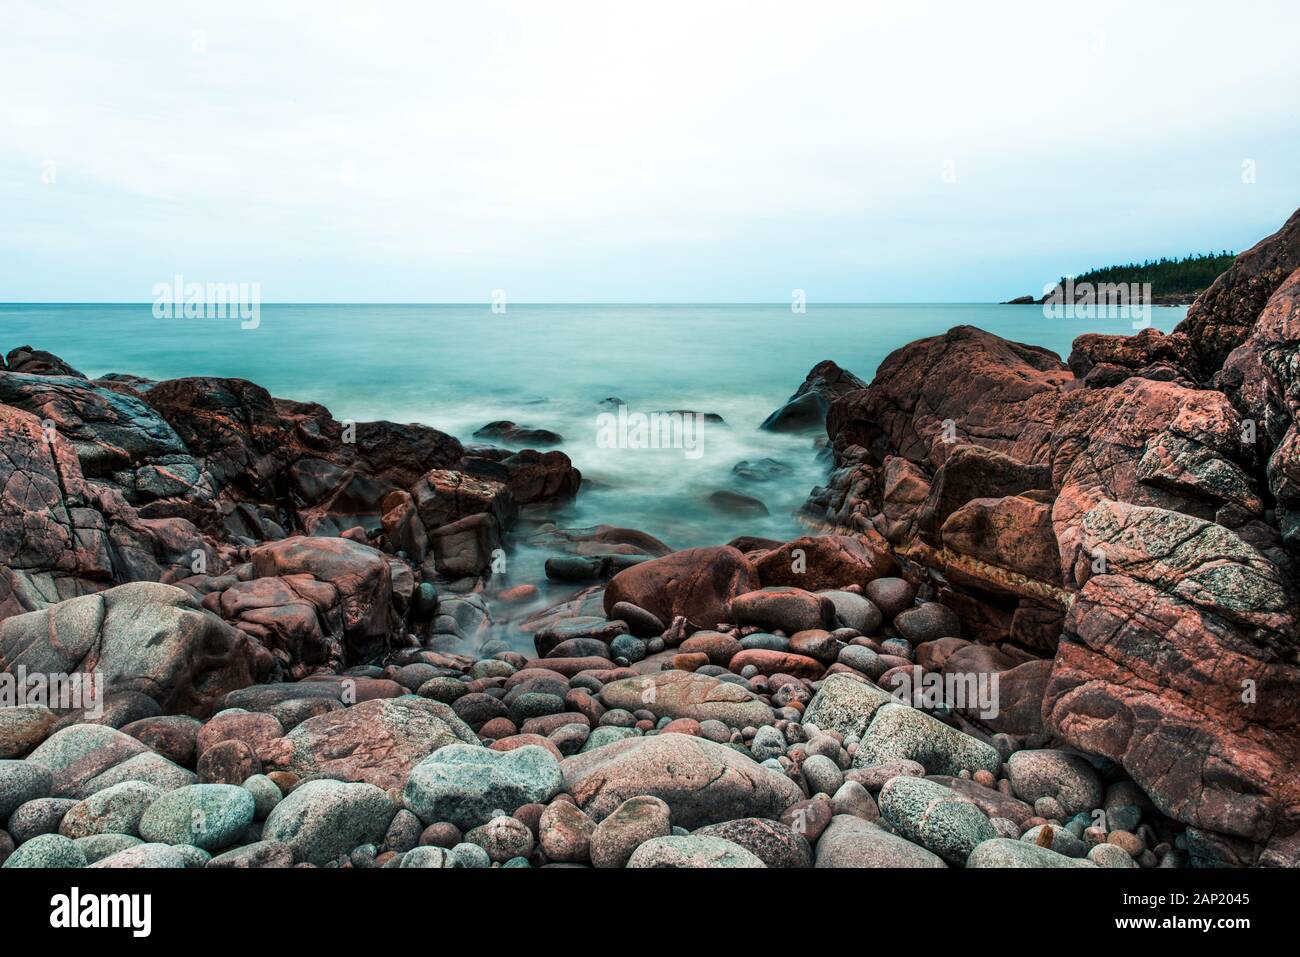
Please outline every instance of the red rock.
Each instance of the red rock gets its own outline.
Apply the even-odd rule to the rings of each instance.
[[[693,672],[711,663],[708,656],[702,652],[682,653],[673,655],[669,660],[673,670],[689,672]]]
[[[661,729],[661,733],[678,733],[696,736],[700,735],[700,725],[698,721],[688,718],[680,718],[671,721]]]
[[[709,631],[702,631],[693,635],[678,646],[682,655],[705,654],[708,663],[725,667],[734,655],[743,649],[740,642],[729,634]]]
[[[587,656],[578,658],[556,658],[534,659],[529,660],[525,666],[529,669],[544,669],[556,672],[567,677],[572,677],[583,671],[595,671],[613,669],[613,662],[605,658]]]
[[[754,564],[763,587],[785,585],[812,591],[842,588],[849,585],[863,585],[875,579],[897,574],[898,565],[883,537],[874,531],[865,531],[858,536],[832,535],[810,536],[792,540],[765,554]]]
[[[815,659],[802,655],[762,649],[749,649],[741,652],[732,659],[730,669],[737,672],[752,664],[760,673],[768,675],[783,674],[816,680],[822,676],[825,670],[824,666]]]
[[[679,616],[685,616],[696,630],[712,629],[725,620],[725,605],[732,597],[759,588],[759,580],[753,565],[736,548],[724,547],[687,549],[625,569],[613,577],[606,587],[603,600],[607,616],[617,602],[628,602],[645,610],[664,622]]]

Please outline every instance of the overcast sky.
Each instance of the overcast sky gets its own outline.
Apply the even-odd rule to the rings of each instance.
[[[1300,206],[1300,60],[1295,51],[1300,5],[1287,2],[1011,3],[625,2],[296,3],[231,0],[219,4],[0,1],[0,300],[148,301],[152,285],[180,273],[188,280],[260,282],[264,301],[485,301],[500,288],[514,301],[784,301],[799,287],[814,301],[989,301],[1041,290],[1045,281],[1098,264],[1253,244]]]

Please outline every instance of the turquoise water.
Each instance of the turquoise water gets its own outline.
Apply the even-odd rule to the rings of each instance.
[[[91,377],[121,371],[156,379],[193,375],[235,376],[253,380],[280,396],[323,403],[340,419],[422,422],[472,441],[471,432],[496,418],[562,433],[563,448],[594,483],[559,518],[569,524],[609,523],[643,529],[678,547],[723,542],[739,534],[790,536],[797,528],[790,513],[825,476],[809,435],[787,436],[759,432],[756,426],[797,388],[813,365],[828,357],[868,381],[886,354],[913,340],[965,323],[1067,355],[1073,338],[1085,332],[1131,333],[1129,319],[1052,320],[1036,306],[960,305],[809,305],[806,314],[792,314],[788,305],[514,305],[497,315],[486,305],[265,305],[256,329],[241,329],[236,319],[155,319],[149,304],[0,305],[0,349],[26,344],[54,352]],[[616,396],[638,411],[685,409],[720,414],[726,425],[706,424],[700,456],[691,459],[680,449],[602,448],[597,441],[599,402]],[[756,495],[771,511],[766,518],[742,518],[715,511],[705,499],[718,488]],[[777,482],[748,483],[731,472],[738,460],[776,457],[792,471]],[[1152,325],[1170,330],[1186,312],[1181,308],[1155,308]]]

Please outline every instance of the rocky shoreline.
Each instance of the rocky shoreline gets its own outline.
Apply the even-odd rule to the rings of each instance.
[[[725,545],[675,551],[640,529],[557,527],[547,510],[579,494],[583,479],[564,452],[469,445],[427,426],[337,421],[323,406],[280,399],[242,379],[192,378],[153,382],[122,374],[90,380],[55,356],[25,346],[8,353],[0,378],[0,664],[10,692],[27,676],[97,675],[93,707],[12,701],[0,709],[0,859],[5,867],[1160,867],[1300,864],[1299,610],[1297,605],[1300,214],[1233,264],[1172,333],[1079,337],[1069,360],[965,326],[895,351],[869,385],[824,362],[764,427],[825,430],[834,469],[801,512],[812,534],[785,543],[742,536]],[[502,564],[524,532],[564,597],[548,602],[534,583],[502,585]],[[497,421],[481,437],[549,436]]]

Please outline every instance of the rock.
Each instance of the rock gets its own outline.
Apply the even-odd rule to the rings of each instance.
[[[253,796],[255,801],[255,820],[264,820],[283,798],[283,793],[278,785],[270,778],[262,774],[256,774],[241,782],[241,786]]]
[[[755,626],[765,629],[779,629],[790,635],[805,630],[834,627],[835,607],[829,599],[801,589],[781,587],[750,591],[736,596],[730,603],[728,617],[737,624]]]
[[[1129,853],[1114,844],[1102,843],[1094,846],[1088,851],[1086,856],[1088,860],[1100,867],[1123,869],[1137,868],[1139,866]]]
[[[973,849],[966,861],[966,868],[1044,868],[1089,867],[1096,866],[1090,861],[1071,858],[1035,844],[1007,838],[994,838],[983,842]]]
[[[648,794],[662,799],[671,809],[673,821],[683,827],[692,828],[741,817],[777,818],[783,810],[803,796],[796,785],[783,775],[761,766],[731,748],[700,738],[677,734],[663,734],[652,737],[631,738],[565,759],[563,763],[564,788],[593,819],[601,821],[627,799]]]
[[[893,577],[877,578],[864,588],[865,596],[880,609],[885,618],[892,620],[903,612],[914,607],[915,588],[904,579]]]
[[[553,801],[542,814],[539,823],[539,834],[540,846],[550,860],[565,863],[585,863],[591,858],[591,842],[597,826],[584,812],[568,801]]]
[[[125,734],[129,735],[174,763],[184,767],[191,767],[195,764],[198,732],[204,725],[197,719],[182,715],[178,716],[160,716],[139,720],[123,726],[120,730]]]
[[[363,844],[377,844],[382,841],[397,809],[387,793],[374,785],[366,783],[347,783],[330,780],[316,780],[303,783],[276,806],[267,819],[262,833],[264,840],[282,842],[290,847],[295,861],[322,865]]]
[[[783,432],[820,430],[825,422],[829,405],[835,398],[866,387],[865,383],[830,360],[823,360],[814,367],[799,388],[782,407],[771,414],[759,427],[765,430]]]
[[[226,740],[206,750],[198,760],[197,769],[199,781],[205,783],[240,784],[249,777],[261,773],[263,767],[252,748],[247,742],[239,740]]]
[[[404,790],[406,805],[426,824],[448,821],[465,830],[485,823],[500,812],[509,814],[526,803],[547,803],[560,789],[563,782],[560,765],[550,752],[541,747],[529,746],[501,752],[466,744],[452,744],[439,750],[414,767]]]
[[[400,867],[405,868],[458,868],[462,867],[460,860],[450,850],[439,847],[429,846],[422,846],[413,849],[402,856]]]
[[[702,631],[696,633],[681,643],[678,650],[682,653],[704,653],[708,658],[710,664],[726,667],[731,659],[743,649],[740,642],[729,634],[709,631]]]
[[[139,835],[146,841],[172,845],[189,844],[207,851],[219,850],[235,843],[255,818],[255,803],[251,794],[237,786],[217,784],[194,784],[162,794],[149,805],[139,821]]]
[[[1002,765],[1001,757],[995,749],[981,741],[946,725],[921,711],[895,702],[879,708],[863,736],[854,758],[854,767],[868,767],[901,759],[913,760],[922,764],[929,774],[959,775],[962,770],[973,771],[984,769],[996,775]]]
[[[41,705],[0,707],[0,760],[22,757],[43,741],[55,724],[57,717],[52,711]]]
[[[1261,311],[1280,285],[1300,267],[1300,215],[1294,214],[1278,231],[1237,256],[1232,266],[1198,297],[1174,331],[1190,340],[1204,370],[1211,372],[1221,367],[1230,353],[1246,339]]]
[[[185,858],[174,848],[165,843],[142,843],[119,851],[90,864],[90,868],[109,869],[183,869],[187,866]]]
[[[268,652],[200,606],[184,590],[155,582],[135,582],[66,601],[0,622],[0,657],[9,669],[24,666],[29,674],[94,672],[102,677],[104,695],[135,693],[150,697],[166,712],[206,716],[227,692],[263,680],[272,663]]]
[[[830,590],[818,593],[830,600],[834,606],[837,623],[842,627],[850,628],[862,635],[873,635],[884,621],[881,610],[868,599],[856,593],[836,590]]]
[[[953,864],[963,864],[974,848],[984,841],[998,837],[985,814],[972,802],[953,791],[928,779],[900,776],[887,781],[880,793],[879,806],[882,817],[904,837],[924,846]]]
[[[119,852],[144,843],[140,838],[125,834],[109,834],[92,835],[74,840],[76,847],[84,854],[88,864],[92,864]]]
[[[732,660],[731,666],[743,673],[744,669],[752,667],[757,673],[766,675],[787,674],[798,678],[817,679],[823,675],[825,668],[818,660],[804,655],[757,649],[748,649],[738,653]]]
[[[466,835],[466,840],[483,848],[493,862],[502,863],[516,857],[528,857],[532,852],[534,844],[533,834],[526,824],[510,816],[498,816],[484,824],[470,830]]]
[[[258,578],[307,574],[318,581],[330,584],[338,592],[344,637],[349,656],[359,659],[388,647],[400,625],[400,617],[394,605],[392,573],[388,561],[377,549],[342,538],[296,536],[258,546],[250,551],[249,557]]]
[[[714,677],[683,671],[668,671],[615,681],[603,686],[600,696],[606,706],[634,711],[641,709],[649,710],[657,718],[690,718],[698,721],[719,720],[731,727],[770,725],[774,720],[773,710],[755,695],[734,683],[721,681]]]
[[[761,861],[764,866],[771,868],[807,868],[813,865],[813,855],[808,841],[785,824],[760,818],[743,818],[703,827],[695,831],[693,835],[720,838],[742,847]]]
[[[88,865],[85,855],[69,838],[55,834],[44,834],[36,837],[23,844],[4,861],[3,868],[82,868]]]
[[[514,445],[538,446],[560,444],[564,438],[557,433],[542,429],[528,428],[506,420],[499,420],[487,424],[473,433],[475,438],[484,438]]]
[[[819,794],[833,795],[844,782],[843,773],[833,760],[823,755],[817,754],[808,757],[801,766],[810,793],[814,795]]]
[[[926,849],[856,816],[836,815],[816,843],[815,868],[942,868],[946,866],[942,858]]]
[[[11,760],[0,760],[0,822],[5,822],[22,805],[35,799],[50,796],[54,790],[54,778],[50,770],[38,762]]]
[[[816,726],[822,730],[860,737],[864,734],[878,711],[883,705],[897,702],[893,696],[877,687],[844,674],[836,674],[828,676],[804,712],[803,724]]]
[[[670,809],[663,800],[652,796],[638,796],[627,799],[597,824],[592,834],[590,848],[592,864],[599,868],[620,868],[625,866],[635,850],[646,841],[670,835],[672,831]]]
[[[1063,751],[1047,750],[1022,750],[1011,755],[1006,764],[1007,775],[1016,796],[1031,803],[1043,797],[1052,797],[1058,801],[1067,815],[1085,812],[1101,807],[1103,795],[1101,779],[1093,765],[1080,756]]]
[[[758,498],[728,490],[715,490],[706,497],[705,501],[711,508],[720,513],[741,518],[748,517],[766,516],[770,514],[765,504]]]
[[[665,628],[663,621],[653,614],[630,602],[624,601],[617,601],[610,607],[609,614],[612,619],[624,621],[631,633],[637,637],[646,638],[658,637],[664,632]]]
[[[904,611],[895,618],[893,624],[900,634],[914,645],[949,637],[960,637],[961,623],[955,612],[948,608],[935,602],[925,602],[918,606]]]
[[[832,809],[835,815],[848,814],[870,821],[878,821],[880,817],[878,806],[871,794],[863,784],[853,780],[846,780],[832,796]]]
[[[888,541],[873,531],[865,531],[859,535],[825,535],[804,537],[787,542],[763,554],[754,564],[763,587],[786,586],[812,591],[842,588],[849,585],[864,586],[872,580],[898,573],[898,564],[889,549]]]
[[[362,781],[386,789],[404,786],[412,768],[430,754],[452,743],[477,744],[473,731],[445,703],[408,695],[397,698],[365,701],[339,711],[334,711],[303,721],[287,735],[264,746],[258,753],[266,770],[290,771],[302,777],[320,775],[351,782]]]
[[[758,460],[743,460],[735,464],[732,469],[732,473],[742,479],[752,482],[763,482],[770,481],[790,475],[793,470],[789,465],[773,458],[766,457]]]
[[[213,869],[242,869],[289,868],[295,864],[292,847],[280,841],[264,840],[236,848],[216,856],[207,861],[205,867]]]
[[[72,807],[62,819],[59,830],[64,836],[74,839],[102,833],[117,833],[137,836],[141,819],[149,807],[163,792],[156,786],[136,781],[126,781],[96,793]]]
[[[759,587],[759,579],[752,565],[741,552],[728,546],[687,549],[625,569],[611,579],[605,589],[603,601],[606,615],[612,619],[614,606],[622,601],[633,604],[665,622],[679,616],[686,617],[695,630],[714,628],[726,619],[726,605],[730,599]]]
[[[36,798],[21,805],[10,814],[5,828],[16,843],[21,844],[41,834],[58,833],[60,824],[69,809],[79,803],[71,799],[55,798]],[[0,777],[4,773],[0,769]]]
[[[721,838],[694,834],[683,836],[671,836],[654,838],[639,846],[628,860],[627,868],[759,868],[765,866],[761,860],[739,845]]]

